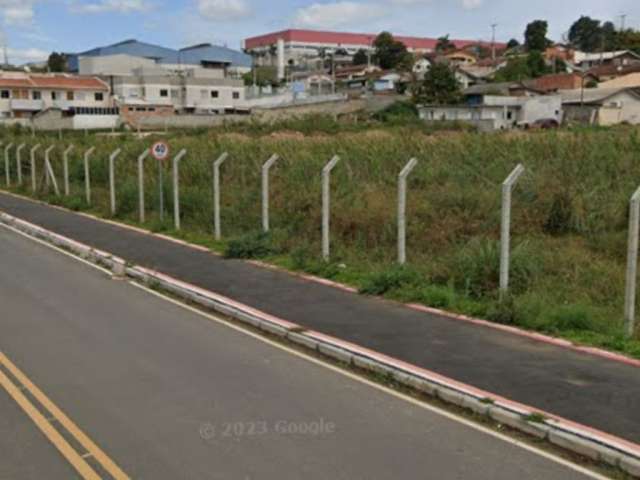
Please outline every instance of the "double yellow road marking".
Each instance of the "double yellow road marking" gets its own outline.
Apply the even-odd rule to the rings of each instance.
[[[101,478],[84,458],[93,457],[114,480],[129,480],[128,476],[83,432],[37,387],[0,351],[0,366],[5,368],[25,390],[29,392],[48,413],[55,420],[85,449],[84,453],[77,452],[52,425],[50,421],[37,409],[7,375],[0,369],[0,384],[32,420],[41,431],[85,480],[100,480]]]

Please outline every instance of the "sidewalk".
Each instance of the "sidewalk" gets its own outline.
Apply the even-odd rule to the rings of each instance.
[[[414,310],[380,299],[365,297],[241,261],[229,260],[166,240],[61,210],[0,193],[0,210],[57,233],[208,290],[215,292],[268,313],[303,326],[368,348],[474,386],[640,444],[640,368],[589,355],[489,328]]]

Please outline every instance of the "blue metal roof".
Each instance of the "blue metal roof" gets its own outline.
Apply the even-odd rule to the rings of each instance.
[[[252,59],[250,55],[224,47],[207,44],[198,45],[180,50],[176,50],[143,42],[134,39],[130,39],[115,44],[96,48],[83,52],[68,55],[68,66],[71,71],[79,71],[79,56],[101,56],[123,54],[151,59],[159,63],[173,64],[200,65],[204,62],[219,63],[227,63],[233,66],[251,67]]]

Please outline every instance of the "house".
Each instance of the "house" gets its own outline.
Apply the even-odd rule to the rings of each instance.
[[[456,66],[469,65],[474,65],[477,61],[477,57],[469,52],[463,50],[459,50],[443,55],[444,60],[451,65]]]
[[[561,74],[555,74],[545,75],[535,79],[533,85],[536,90],[546,93],[556,92],[560,90],[566,90],[577,89],[597,83],[597,78],[593,75],[588,73],[583,75],[578,73],[563,73]]]
[[[468,103],[473,104],[481,104],[486,96],[504,96],[527,97],[538,96],[543,93],[535,88],[534,80],[526,80],[519,82],[501,82],[480,84],[474,85],[462,91]]]
[[[476,65],[460,66],[455,71],[455,76],[463,90],[475,85],[487,83],[492,78],[496,71],[496,68],[489,66],[480,66]]]
[[[96,113],[113,108],[107,84],[96,77],[82,77],[65,74],[32,74],[21,72],[0,72],[0,118],[29,118],[38,113],[48,109],[57,109],[70,114],[81,109],[92,110]]]
[[[640,71],[635,73],[630,73],[626,75],[615,78],[605,82],[600,83],[598,86],[600,88],[636,88],[640,89]]]
[[[607,65],[599,65],[588,70],[588,73],[596,78],[600,82],[605,82],[632,73],[640,72],[640,64],[633,64],[625,66],[611,64]]]
[[[552,120],[560,124],[562,119],[561,97],[557,95],[530,97],[516,97],[485,95],[481,103],[461,105],[439,106],[418,106],[420,118],[428,122],[447,121],[457,121],[467,123],[476,127],[481,131],[486,132],[511,129],[516,127],[527,128],[539,120]]]
[[[578,51],[573,52],[573,64],[584,70],[599,65],[605,65],[626,66],[640,63],[640,55],[630,50],[619,50],[621,51],[616,51],[593,53]]]
[[[621,123],[640,124],[640,92],[632,88],[594,88],[590,89],[578,89],[561,91],[565,122],[573,122],[586,123],[592,125],[607,126]]]

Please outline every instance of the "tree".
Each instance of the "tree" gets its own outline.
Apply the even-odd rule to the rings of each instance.
[[[459,103],[461,99],[460,85],[453,70],[445,63],[435,63],[425,75],[423,81],[413,90],[414,103],[435,105],[454,104]]]
[[[551,43],[546,37],[548,30],[548,25],[547,21],[541,20],[535,20],[527,25],[525,32],[525,45],[528,50],[544,51]]]
[[[550,69],[547,65],[541,52],[535,50],[524,56],[516,56],[509,59],[506,66],[497,71],[494,77],[494,81],[499,82],[511,82],[524,80],[538,77],[549,73]]]
[[[536,78],[549,73],[550,70],[541,52],[536,50],[532,50],[528,55],[526,60],[530,78]]]
[[[445,54],[451,51],[456,50],[456,47],[454,43],[450,41],[448,33],[447,35],[440,37],[437,42],[436,47],[436,52],[439,54]]]
[[[517,40],[513,38],[509,40],[507,44],[507,49],[512,49],[516,48],[520,46],[520,42]]]
[[[407,51],[406,46],[401,42],[395,40],[389,32],[381,32],[374,41],[373,45],[376,51],[375,56],[380,67],[384,69],[393,69],[402,61]]]
[[[631,29],[627,29],[617,33],[617,38],[618,48],[628,50],[634,51],[636,53],[640,54],[640,31]]]
[[[583,51],[590,52],[594,52],[601,47],[602,34],[600,21],[587,16],[581,16],[577,21],[573,23],[569,30],[568,37],[569,42],[575,47]]]
[[[359,49],[354,55],[352,61],[353,65],[363,65],[368,64],[368,56],[367,52],[363,49]]]
[[[48,59],[47,65],[50,72],[67,72],[67,59],[66,55],[62,54],[63,53],[52,52]]]

